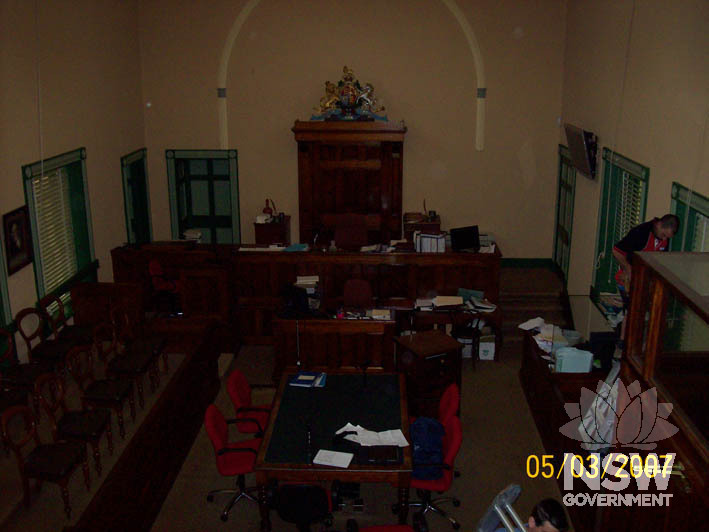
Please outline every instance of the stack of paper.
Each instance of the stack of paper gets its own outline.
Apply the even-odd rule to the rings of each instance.
[[[433,300],[428,298],[417,298],[415,302],[415,308],[422,310],[432,310],[433,304]]]
[[[306,290],[307,294],[311,295],[316,293],[319,281],[319,276],[316,275],[312,276],[297,276],[295,286],[302,288]]]
[[[379,320],[391,320],[391,311],[388,309],[371,309],[371,315],[372,319]]]
[[[313,459],[314,464],[331,466],[334,467],[347,468],[349,465],[353,457],[353,453],[340,452],[320,449]]]
[[[376,432],[365,429],[358,425],[353,425],[349,422],[335,433],[337,434],[344,432],[355,432],[344,436],[344,439],[358,443],[363,446],[379,446],[383,445],[390,446],[407,447],[409,444],[400,429],[396,429]]]

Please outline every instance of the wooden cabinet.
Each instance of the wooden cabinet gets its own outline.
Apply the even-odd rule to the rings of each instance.
[[[404,215],[403,225],[404,237],[408,241],[413,242],[413,233],[416,231],[420,231],[424,233],[435,234],[440,234],[440,229],[441,221],[438,215],[432,218],[426,217],[412,217],[410,212]]]
[[[663,417],[679,430],[668,438],[670,430],[654,431],[647,438],[656,440],[660,451],[676,453],[668,488],[663,493],[672,494],[672,499],[668,508],[634,508],[623,516],[631,523],[658,518],[652,528],[659,531],[705,529],[709,514],[709,396],[709,259],[709,253],[635,253],[633,261],[631,303],[626,326],[626,349],[623,355],[622,376],[627,383],[638,381],[642,391],[657,389],[658,417],[651,422]],[[604,525],[617,520],[616,512],[608,511],[604,517]],[[671,411],[663,416],[659,407],[663,403],[669,403]]]
[[[281,244],[290,245],[290,216],[285,215],[282,221],[272,221],[268,223],[258,224],[260,223],[254,223],[255,236],[255,243],[258,245]]]
[[[568,453],[586,456],[587,452],[582,449],[580,442],[567,437],[559,432],[560,428],[570,420],[564,408],[565,403],[579,403],[582,387],[595,391],[599,380],[604,380],[606,376],[604,372],[595,371],[588,373],[555,373],[549,367],[549,362],[541,357],[547,354],[539,348],[531,333],[527,332],[524,337],[523,355],[519,378],[538,431],[543,443],[546,455],[551,455],[555,473],[562,467],[564,453]],[[574,525],[574,530],[581,532],[594,530],[593,526],[595,509],[589,506],[573,506],[567,508]],[[563,495],[563,473],[558,480]]]
[[[663,497],[667,504],[642,505],[570,506],[568,510],[576,531],[619,530],[632,532],[650,530],[664,532],[704,530],[709,516],[709,397],[706,391],[709,385],[709,297],[707,293],[709,274],[709,253],[637,253],[633,259],[631,305],[626,324],[626,347],[621,364],[621,381],[627,392],[618,391],[618,400],[614,404],[616,416],[611,452],[624,455],[637,454],[647,465],[650,452],[660,457],[660,464],[664,466],[665,456],[671,453],[675,455],[669,479],[662,478],[668,469],[654,475],[643,489],[636,480],[637,472],[621,471],[608,479],[611,485],[629,482],[617,491],[603,485],[598,495],[623,496]],[[558,471],[565,452],[588,456],[578,442],[560,433],[559,428],[569,420],[564,403],[579,403],[582,387],[595,391],[598,380],[607,377],[602,373],[574,374],[556,374],[550,371],[531,335],[527,332],[520,377],[525,394],[547,453],[554,456],[554,472]],[[565,491],[563,474],[558,482],[563,495],[589,492],[596,493],[579,481],[574,483],[574,491]],[[623,457],[613,463],[619,467]]]
[[[300,241],[311,243],[317,235],[321,241],[323,232],[332,234],[337,215],[351,213],[367,215],[367,224],[371,241],[382,242],[401,238],[403,146],[406,127],[385,122],[340,122],[296,121],[293,130],[298,147],[299,210]]]
[[[440,331],[435,330],[419,332],[413,335],[394,338],[397,345],[397,371],[402,371],[406,376],[410,415],[438,418],[438,408],[441,396],[448,385],[456,383],[461,390],[462,344]]]

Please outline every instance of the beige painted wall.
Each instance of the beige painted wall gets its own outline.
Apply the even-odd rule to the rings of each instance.
[[[0,112],[2,123],[0,130],[0,212],[5,213],[25,204],[20,166],[85,146],[87,151],[87,168],[96,255],[100,262],[99,276],[103,281],[112,279],[110,249],[126,240],[122,195],[120,156],[143,146],[143,121],[140,99],[140,72],[137,30],[137,2],[116,0],[52,1],[38,1],[39,11],[35,17],[35,3],[23,0],[1,0],[0,5]],[[37,298],[32,265],[8,278],[8,289],[12,313],[34,304]]]
[[[428,208],[440,211],[444,228],[474,222],[495,233],[506,256],[523,257],[549,256],[551,252],[556,168],[557,118],[560,114],[565,10],[562,0],[535,3],[471,1],[458,2],[481,47],[488,87],[485,151],[475,151],[476,77],[472,54],[459,24],[442,1],[422,0],[364,1],[350,4],[345,14],[341,3],[322,0],[303,2],[262,0],[246,19],[228,57],[227,92],[227,124],[230,148],[239,149],[242,240],[253,241],[253,220],[267,196],[293,217],[292,235],[298,235],[296,145],[290,130],[295,119],[308,119],[323,92],[324,80],[338,81],[346,63],[362,82],[372,82],[392,121],[404,120],[409,129],[404,148],[404,210],[421,210],[424,197]],[[219,61],[230,29],[245,2],[224,1],[198,5],[155,0],[141,3],[141,42],[144,100],[152,102],[145,115],[150,167],[153,220],[156,239],[169,237],[169,211],[165,183],[165,148],[219,148],[219,121],[216,89]]]
[[[563,119],[598,134],[600,146],[606,146],[650,168],[647,219],[669,212],[671,185],[674,180],[704,195],[709,195],[709,138],[706,133],[709,104],[709,62],[706,57],[709,46],[709,4],[704,0],[669,2],[662,0],[637,0],[634,13],[632,0],[610,0],[591,2],[573,0],[568,3],[567,40],[564,66]],[[594,253],[602,178],[592,182],[579,174],[577,178],[569,283],[569,294],[587,294],[593,277]]]
[[[461,27],[443,0],[361,1],[342,13],[339,3],[323,1],[250,0],[254,7],[226,56],[228,146],[239,149],[243,240],[253,240],[252,222],[267,195],[294,218],[293,234],[297,234],[296,148],[290,129],[295,119],[306,119],[321,95],[324,80],[338,80],[344,63],[353,68],[360,80],[373,82],[391,120],[404,120],[409,128],[405,145],[404,209],[420,210],[423,199],[442,214],[444,228],[472,222],[496,234],[506,257],[550,257],[556,184],[556,143],[565,141],[557,116],[598,133],[602,143],[651,168],[648,215],[668,211],[670,183],[675,179],[709,196],[707,136],[702,137],[707,117],[707,4],[703,1],[639,1],[633,19],[624,96],[620,98],[632,1],[594,2],[552,0],[537,2],[459,0],[457,4],[479,43],[488,89],[484,152],[474,150],[477,82],[473,58]],[[119,156],[147,145],[154,233],[157,239],[170,237],[164,151],[168,148],[219,148],[219,102],[216,95],[219,66],[229,32],[247,1],[175,2],[171,0],[40,2],[39,31],[35,25],[34,2],[0,0],[0,108],[3,126],[0,130],[1,213],[24,204],[19,168],[41,157],[50,156],[86,145],[95,244],[102,279],[111,279],[109,250],[125,240]],[[585,293],[591,280],[600,182],[578,178],[570,277],[570,293]],[[33,268],[26,268],[8,279],[12,311],[35,302]],[[38,92],[43,118],[39,127]]]

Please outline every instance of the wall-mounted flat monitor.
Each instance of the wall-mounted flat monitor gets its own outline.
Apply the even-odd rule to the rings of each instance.
[[[597,142],[597,136],[591,132],[567,123],[565,126],[566,136],[573,166],[579,171],[588,177],[594,179],[596,175]]]

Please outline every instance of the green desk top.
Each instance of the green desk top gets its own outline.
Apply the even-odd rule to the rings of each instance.
[[[320,449],[335,450],[332,439],[336,431],[348,422],[375,431],[401,428],[401,414],[399,380],[397,375],[366,374],[366,385],[362,374],[328,375],[325,388],[305,388],[286,385],[265,459],[268,463],[307,463],[307,427],[310,423],[313,455]]]

